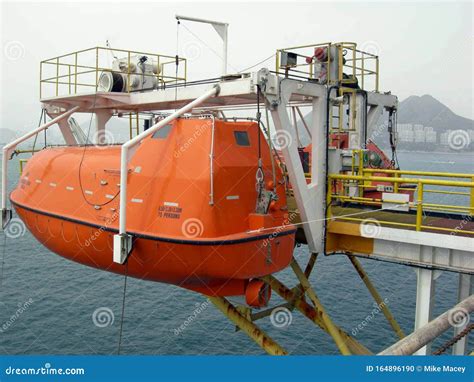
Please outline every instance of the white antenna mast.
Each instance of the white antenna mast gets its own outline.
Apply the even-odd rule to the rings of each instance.
[[[225,75],[227,74],[227,58],[228,28],[229,24],[227,23],[191,17],[177,15],[175,16],[178,21],[183,20],[201,23],[211,24],[221,38],[223,42],[223,56],[222,54],[223,61],[223,65],[222,74]]]

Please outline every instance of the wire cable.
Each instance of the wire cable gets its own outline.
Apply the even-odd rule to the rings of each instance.
[[[91,130],[94,114],[95,113],[91,112],[91,116],[87,133],[86,140],[82,154],[81,160],[79,164],[78,175],[79,186],[81,191],[81,195],[86,203],[92,206],[97,206],[101,207],[107,205],[115,200],[120,193],[119,189],[116,194],[109,200],[103,203],[91,203],[85,195],[84,188],[82,182],[82,178],[81,173],[82,167],[85,157],[86,151],[90,141],[91,145],[92,143],[89,138]],[[95,109],[97,97],[97,92],[95,92],[94,99],[92,109],[93,110]]]
[[[256,66],[260,65],[267,61],[276,56],[276,54],[272,54],[272,55],[257,63],[251,66],[241,70],[236,73],[241,73],[253,68]]]
[[[123,330],[124,316],[125,311],[126,293],[127,288],[128,272],[128,261],[126,264],[126,272],[124,278],[124,283],[122,301],[121,321],[120,322],[119,337],[117,354],[120,355],[122,343]]]
[[[224,62],[224,58],[210,46],[188,28],[187,28],[185,24],[181,24],[186,30],[200,42],[205,46],[212,52],[220,59]],[[233,71],[238,73],[237,69],[228,63],[228,65]]]
[[[0,275],[0,287],[4,286],[3,285],[4,275],[4,266],[6,254],[6,246],[7,236],[5,232],[4,233],[4,237],[3,246],[2,257]]]

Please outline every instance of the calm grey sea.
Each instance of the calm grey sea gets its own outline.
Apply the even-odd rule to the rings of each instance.
[[[28,231],[16,240],[0,236],[3,261],[3,276],[0,289],[0,354],[117,354],[121,317],[124,277],[90,268],[68,261],[50,252],[36,242]],[[193,314],[199,304],[205,302],[205,297],[174,286],[128,278],[121,354],[263,354],[262,350],[242,332],[236,332],[234,326],[211,305],[205,304],[198,314]],[[347,259],[338,255],[319,258],[311,279],[319,296],[335,322],[350,333],[374,309],[373,300]],[[361,261],[405,332],[412,332],[415,312],[416,276],[414,268],[371,260]],[[275,328],[268,318],[259,321],[260,326],[277,340],[290,354],[338,354],[337,350],[330,337],[304,317],[295,311],[290,325],[283,328]],[[402,169],[412,169],[457,172],[474,172],[474,158],[472,154],[458,153],[398,153]],[[357,333],[356,338],[375,353],[397,340],[383,316],[379,312],[367,327]],[[437,280],[434,315],[438,315],[455,305],[458,279],[455,274],[444,271]],[[114,319],[106,327],[99,327],[93,323],[93,313],[100,308]],[[297,248],[296,258],[304,264],[307,257],[307,247]],[[287,270],[277,276],[292,286],[296,281]],[[18,165],[11,163],[10,180],[18,175]],[[451,337],[451,331],[435,342],[435,347]],[[12,317],[26,301],[26,306],[12,323]],[[277,296],[273,296],[272,302],[281,302]],[[474,341],[471,335],[470,348],[474,348]],[[176,331],[183,324],[185,330]]]

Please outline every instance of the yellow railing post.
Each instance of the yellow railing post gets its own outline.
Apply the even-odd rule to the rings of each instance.
[[[364,177],[364,153],[362,149],[358,149],[358,175]],[[365,180],[363,180],[358,183],[359,187],[358,188],[358,192],[359,196],[363,196],[363,187],[365,184]]]
[[[330,175],[328,178],[327,187],[326,204],[327,206],[326,211],[326,215],[325,217],[327,221],[326,220],[326,225],[328,224],[328,220],[331,218],[332,214],[332,210],[331,206],[332,202],[332,181]]]
[[[26,159],[21,159],[19,160],[20,172],[20,176],[23,172],[24,164],[27,163],[28,160]]]
[[[59,58],[57,58],[56,61],[56,96],[58,96],[59,82],[58,83],[59,79]]]
[[[376,82],[375,91],[378,92],[379,88],[379,58],[377,55],[376,60]]]
[[[363,53],[361,56],[362,63],[361,64],[361,88],[364,89],[364,78],[365,72],[364,74],[365,68],[364,69],[365,63],[365,56]]]
[[[396,182],[394,184],[394,192],[397,193],[398,193],[399,189],[399,184],[400,183]],[[400,173],[399,175],[399,173],[395,173],[394,176],[395,178],[399,178]]]
[[[279,72],[280,60],[280,50],[277,50],[276,53],[276,59],[275,66],[276,64],[275,70],[278,76]]]
[[[76,51],[75,56],[75,72],[74,89],[74,93],[77,94],[77,70],[78,58],[78,54]]]
[[[416,231],[421,231],[423,212],[423,184],[420,180],[418,183],[417,198],[417,204],[416,223]]]
[[[138,137],[139,134],[139,113],[137,110],[136,115],[136,133]]]
[[[40,83],[39,87],[40,97],[40,101],[42,98],[42,83],[43,85],[42,80],[42,67],[43,63],[41,60],[40,65]]]
[[[128,54],[128,58],[127,75],[127,91],[129,94],[130,90],[130,62],[131,64],[130,58],[131,60],[131,54],[129,50]]]
[[[326,64],[327,64],[326,76],[326,80],[328,85],[331,85],[331,80],[332,80],[330,76],[331,70],[331,61],[330,57],[331,47],[331,43],[328,43],[327,48],[326,46],[327,52],[327,60]]]
[[[99,73],[99,49],[100,48],[96,47],[96,65],[95,69],[96,77],[96,81],[95,86],[96,92],[98,91]]]
[[[470,215],[473,216],[474,216],[474,187],[471,186],[470,195]],[[472,183],[474,183],[474,175],[471,180]]]

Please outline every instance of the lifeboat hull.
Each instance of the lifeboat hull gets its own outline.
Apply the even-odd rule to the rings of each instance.
[[[17,213],[37,240],[51,251],[71,260],[91,267],[146,280],[168,283],[209,295],[242,295],[249,279],[276,272],[288,266],[291,259],[287,254],[292,252],[294,244],[294,229],[286,230],[270,236],[265,234],[228,238],[213,241],[183,240],[179,241],[156,237],[145,237],[138,235],[134,241],[133,249],[125,266],[113,262],[113,235],[118,232],[103,226],[94,226],[36,211],[14,204]]]
[[[127,231],[133,238],[132,250],[125,265],[113,263],[113,236],[118,233],[119,213],[119,182],[120,147],[68,147],[45,149],[30,159],[22,174],[18,187],[12,192],[10,199],[20,217],[35,237],[50,250],[66,258],[91,267],[142,279],[173,284],[205,294],[219,296],[244,294],[246,287],[253,279],[280,271],[289,265],[293,254],[295,227],[288,223],[286,200],[281,173],[277,174],[277,197],[266,213],[255,213],[256,198],[255,179],[259,130],[255,123],[223,123],[216,127],[213,171],[210,170],[209,156],[203,155],[210,147],[212,132],[202,121],[183,120],[169,127],[168,136],[155,136],[143,141],[130,164],[130,202],[127,208]],[[262,150],[265,179],[272,179],[270,154],[268,148]],[[212,181],[214,185],[213,202],[210,202],[209,186]],[[244,145],[234,137],[245,133]],[[191,145],[183,146],[189,136],[194,138]],[[275,188],[274,184],[268,183],[268,188]]]

